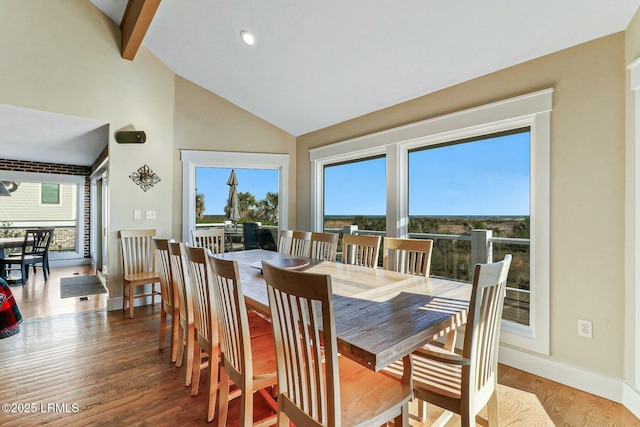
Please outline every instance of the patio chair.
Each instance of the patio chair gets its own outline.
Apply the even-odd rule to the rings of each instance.
[[[255,230],[259,228],[258,224],[254,222],[242,223],[244,242],[244,249],[246,250],[255,249],[259,249],[258,241],[257,241],[254,229]]]
[[[277,251],[277,245],[274,238],[271,230],[267,228],[258,228],[254,230],[258,245],[260,249],[271,251]]]
[[[36,273],[36,264],[42,264],[45,283],[48,279],[49,272],[48,263],[48,254],[52,236],[53,229],[26,229],[21,252],[15,255],[10,255],[0,259],[0,268],[4,269],[6,268],[11,269],[11,265],[19,265],[21,273],[22,283],[24,285],[28,279],[29,269],[30,265]]]

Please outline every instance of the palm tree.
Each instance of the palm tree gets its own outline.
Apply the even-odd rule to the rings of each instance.
[[[205,195],[201,193],[196,193],[195,207],[196,213],[196,218],[201,219],[204,217],[205,205]]]
[[[257,216],[261,219],[271,224],[277,224],[279,215],[278,206],[278,193],[267,192],[265,198],[258,203]]]
[[[258,205],[256,199],[254,195],[248,192],[238,192],[238,207],[241,218],[246,218],[250,216],[254,209]],[[228,206],[224,211],[228,212]]]

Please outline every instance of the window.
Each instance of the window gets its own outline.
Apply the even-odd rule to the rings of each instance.
[[[464,151],[475,144],[488,146],[502,143],[499,138],[520,135],[524,152],[528,144],[528,156],[522,155],[516,160],[521,166],[528,161],[528,190],[519,202],[518,214],[530,218],[518,227],[520,233],[531,235],[529,250],[529,283],[528,296],[530,304],[527,308],[522,297],[520,314],[526,313],[526,319],[515,315],[511,321],[503,319],[501,341],[512,346],[549,355],[549,234],[550,158],[550,117],[553,90],[549,89],[467,110],[309,150],[312,167],[312,225],[315,231],[323,229],[325,210],[324,188],[325,182],[324,175],[325,167],[343,162],[353,162],[377,156],[386,156],[386,235],[394,237],[409,237],[418,231],[411,221],[421,214],[420,201],[434,196],[428,188],[420,185],[419,173],[421,168],[439,168],[440,172],[423,180],[454,181],[459,178],[461,165],[442,165],[438,155],[463,150],[461,155],[473,160],[477,155]],[[494,237],[495,258],[500,258],[506,249],[499,237]],[[514,159],[498,159],[501,168],[510,167]],[[471,188],[479,181],[477,176],[462,187]],[[470,195],[459,194],[454,200],[463,200]],[[520,181],[518,185],[527,186],[526,181]],[[450,209],[446,214],[461,212]],[[436,210],[426,212],[436,214]],[[484,173],[477,169],[476,174]]]
[[[18,188],[0,204],[0,235],[17,235],[27,228],[40,227],[55,227],[54,235],[50,248],[52,260],[84,259],[84,246],[85,176],[49,174],[11,171],[0,171],[0,180],[18,183]]]
[[[386,176],[385,178],[386,160],[384,156],[328,165],[324,166],[324,205],[323,228],[338,231],[342,230],[345,225],[355,225],[360,229],[382,231],[386,230]]]
[[[431,274],[471,282],[473,265],[479,260],[472,259],[474,241],[470,237],[473,229],[491,230],[491,236],[503,238],[502,243],[491,243],[494,251],[493,259],[503,259],[505,253],[511,253],[514,259],[510,270],[503,319],[526,325],[530,323],[529,299],[530,281],[529,229],[530,217],[530,132],[528,128],[414,149],[408,152],[409,175],[408,188],[410,237],[434,239],[434,250],[432,254]],[[457,239],[452,236],[466,236],[470,238]],[[448,238],[439,238],[443,234]]]
[[[279,208],[278,203],[278,185],[279,181],[278,170],[266,169],[238,169],[203,167],[196,167],[196,224],[224,223],[228,219],[229,199],[229,192],[230,188],[227,183],[232,171],[236,174],[239,212],[238,223],[249,222],[259,222],[265,225],[278,225]]]
[[[197,171],[201,168],[212,168],[223,169],[230,172],[232,167],[237,172],[244,169],[249,170],[271,171],[269,182],[273,183],[277,179],[278,226],[285,228],[288,226],[288,177],[289,154],[281,154],[245,153],[187,150],[181,150],[181,159],[183,163],[183,220],[182,239],[187,242],[191,240],[190,233],[196,226],[196,197],[198,193],[197,184]],[[225,178],[225,188],[222,193],[227,197],[228,191]]]
[[[39,186],[41,186],[41,199],[40,203],[44,205],[45,204],[52,204],[56,205],[60,204],[60,184],[52,183],[43,183]]]

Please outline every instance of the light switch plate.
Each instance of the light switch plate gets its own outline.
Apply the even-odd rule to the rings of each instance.
[[[141,210],[134,210],[133,213],[133,218],[137,220],[138,220],[142,218],[142,215]]]
[[[145,218],[149,220],[157,219],[156,218],[156,211],[154,210],[149,210],[145,211]]]

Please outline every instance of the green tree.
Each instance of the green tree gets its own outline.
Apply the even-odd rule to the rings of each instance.
[[[255,214],[256,219],[266,222],[270,224],[277,224],[279,211],[278,210],[278,193],[271,192],[267,192],[265,199],[258,201],[257,208]]]
[[[205,208],[205,195],[201,193],[196,193],[195,207],[196,213],[196,218],[201,220],[204,216]]]
[[[252,217],[253,211],[257,206],[257,201],[254,195],[248,192],[238,192],[238,207],[241,220],[242,219],[249,219]],[[225,213],[228,214],[229,210],[229,205],[225,209]]]

